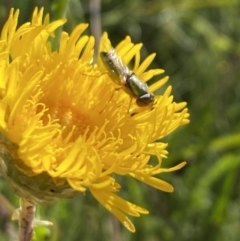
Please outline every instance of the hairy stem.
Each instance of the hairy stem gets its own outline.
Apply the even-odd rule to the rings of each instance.
[[[35,210],[36,209],[34,205],[27,201],[27,200],[23,198],[21,199],[20,200],[19,221],[19,234],[18,241],[30,241],[33,235],[33,226]]]

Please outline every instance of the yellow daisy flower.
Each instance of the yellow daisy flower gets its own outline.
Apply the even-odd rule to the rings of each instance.
[[[170,85],[162,95],[156,95],[153,105],[143,107],[139,107],[134,99],[121,88],[115,84],[100,57],[96,64],[92,64],[93,56],[94,38],[83,34],[88,24],[79,24],[70,35],[65,32],[61,33],[58,51],[53,51],[50,39],[54,37],[54,31],[65,23],[64,19],[50,22],[48,15],[43,19],[43,10],[35,9],[31,23],[26,23],[17,28],[19,11],[11,10],[10,15],[2,30],[0,42],[0,171],[17,195],[25,198],[34,204],[54,202],[57,198],[70,198],[81,192],[88,190],[104,207],[116,216],[125,227],[134,233],[135,229],[127,215],[136,216],[149,213],[148,211],[119,197],[117,193],[121,187],[114,177],[116,175],[127,175],[163,191],[172,192],[173,188],[170,184],[156,177],[158,173],[174,171],[184,166],[185,162],[171,168],[162,168],[162,161],[167,155],[167,143],[158,141],[180,126],[188,123],[189,114],[185,103],[174,103]],[[116,47],[116,51],[126,65],[134,59],[133,73],[146,82],[154,76],[165,72],[160,69],[146,70],[154,58],[154,53],[140,63],[140,54],[141,44],[134,45],[129,36]],[[169,78],[165,77],[149,87],[149,92],[154,92],[167,82]],[[111,48],[111,44],[106,34],[103,34],[100,50],[107,51]],[[157,156],[158,162],[154,165],[149,163],[151,154]]]

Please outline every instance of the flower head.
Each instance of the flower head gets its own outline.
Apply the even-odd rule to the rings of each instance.
[[[35,9],[31,23],[27,23],[17,28],[19,11],[12,10],[8,19],[2,31],[0,41],[0,146],[0,171],[18,195],[28,199],[33,203],[47,203],[58,198],[69,198],[87,190],[107,209],[117,217],[132,233],[136,230],[127,215],[136,216],[149,213],[148,211],[119,197],[117,193],[121,187],[112,174],[124,176],[128,175],[153,187],[166,192],[172,192],[173,188],[170,184],[154,176],[155,175],[176,170],[184,166],[184,162],[172,168],[162,168],[162,161],[167,155],[167,144],[159,141],[180,126],[187,124],[189,115],[185,107],[187,103],[174,103],[170,85],[162,95],[156,95],[153,104],[149,106],[139,107],[134,99],[120,87],[116,85],[99,57],[97,64],[92,64],[93,58],[94,37],[82,35],[88,24],[79,24],[70,35],[66,32],[62,32],[59,43],[59,51],[53,51],[50,38],[54,37],[54,31],[66,22],[62,19],[50,23],[48,14],[43,20],[43,8],[39,11]],[[133,72],[145,82],[164,71],[160,69],[145,71],[156,55],[152,54],[140,64],[140,54],[141,44],[134,45],[129,36],[116,47],[116,52],[126,66],[135,57]],[[108,51],[111,47],[107,34],[103,34],[100,51]],[[150,92],[154,92],[167,82],[168,78],[164,77],[148,88]],[[149,163],[151,154],[157,156],[158,162],[154,165]]]

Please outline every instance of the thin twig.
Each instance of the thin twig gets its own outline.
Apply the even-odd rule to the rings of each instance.
[[[98,54],[99,47],[101,35],[102,34],[101,19],[101,0],[91,0],[89,1],[90,19],[91,34],[95,37],[95,47],[94,51],[95,55],[95,61]]]
[[[112,223],[112,227],[111,240],[120,241],[122,240],[120,230],[120,225],[118,220],[112,215],[110,215],[111,223]]]

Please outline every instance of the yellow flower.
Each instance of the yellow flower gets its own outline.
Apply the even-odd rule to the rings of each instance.
[[[143,107],[139,107],[134,99],[115,84],[100,59],[93,65],[93,56],[94,38],[82,34],[87,27],[87,24],[79,24],[69,36],[67,32],[62,32],[59,43],[59,51],[53,51],[50,39],[54,37],[54,31],[66,22],[62,19],[51,23],[48,14],[43,20],[43,8],[39,11],[35,9],[31,22],[16,28],[18,19],[19,11],[12,11],[2,31],[0,41],[0,148],[0,171],[17,194],[36,204],[54,201],[58,198],[69,198],[87,190],[108,210],[116,216],[130,231],[135,232],[135,227],[126,215],[137,216],[148,213],[148,211],[119,197],[117,193],[121,187],[113,177],[117,175],[127,175],[163,191],[172,192],[173,188],[170,184],[154,176],[163,172],[171,172],[184,166],[185,162],[171,168],[162,168],[162,159],[167,157],[166,144],[159,141],[180,126],[188,123],[189,115],[185,107],[187,103],[174,103],[170,85],[162,95],[156,95],[153,105]],[[133,72],[146,82],[154,76],[164,72],[160,69],[146,71],[155,55],[151,55],[140,64],[140,52],[141,44],[134,45],[128,37],[116,47],[116,51],[126,65],[135,57]],[[168,81],[166,76],[148,88],[150,92],[155,91]],[[100,49],[106,51],[111,47],[108,37],[104,33]],[[154,165],[149,163],[151,154],[157,156],[158,162]]]

